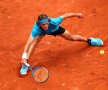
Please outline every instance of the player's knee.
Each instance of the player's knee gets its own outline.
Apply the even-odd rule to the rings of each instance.
[[[68,34],[67,39],[70,40],[74,41],[76,39],[73,35],[69,35]]]
[[[71,35],[71,40],[75,41],[79,39],[80,36],[78,35]]]
[[[70,35],[66,35],[65,38],[65,39],[70,40],[71,38],[71,36]]]

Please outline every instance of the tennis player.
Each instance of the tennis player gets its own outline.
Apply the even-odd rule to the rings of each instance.
[[[45,38],[45,35],[52,35],[56,37],[57,35],[62,37],[67,40],[74,41],[81,41],[86,42],[90,45],[96,46],[100,46],[104,44],[100,43],[102,44],[98,44],[94,43],[96,44],[91,43],[91,39],[92,40],[96,38],[86,38],[82,36],[78,35],[74,35],[72,34],[66,29],[60,25],[65,19],[74,17],[83,18],[83,14],[81,13],[67,13],[65,14],[55,18],[52,18],[48,16],[45,14],[40,14],[38,17],[37,21],[35,22],[30,35],[24,49],[24,52],[23,52],[21,61],[22,65],[21,67],[20,74],[23,75],[27,74],[28,67],[24,64],[27,63],[30,58],[31,57],[34,50],[37,46],[40,41],[41,41],[44,36]]]

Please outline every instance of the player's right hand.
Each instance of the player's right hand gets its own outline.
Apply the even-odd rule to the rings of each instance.
[[[21,63],[26,64],[27,63],[27,59],[21,59]]]

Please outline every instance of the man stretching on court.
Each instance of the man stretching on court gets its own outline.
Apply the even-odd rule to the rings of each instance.
[[[42,14],[38,16],[38,18],[37,23],[36,21],[33,27],[30,35],[24,49],[24,54],[23,52],[21,63],[22,61],[22,66],[20,72],[21,75],[25,75],[27,72],[28,68],[25,64],[30,58],[35,48],[35,46],[36,48],[38,44],[45,35],[51,35],[55,36],[58,35],[62,37],[67,40],[74,41],[82,41],[86,42],[91,45],[96,46],[102,45],[102,43],[98,45],[99,44],[94,43],[96,44],[91,43],[91,40],[96,38],[88,38],[90,39],[81,36],[79,35],[73,35],[67,30],[61,26],[59,25],[63,22],[62,21],[68,18],[74,17],[83,18],[83,17],[82,13],[67,13],[65,14],[60,16],[56,18],[51,18],[46,15],[47,14]]]

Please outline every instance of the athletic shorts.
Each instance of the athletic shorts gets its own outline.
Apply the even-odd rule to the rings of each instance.
[[[65,31],[65,29],[63,27],[59,26],[59,29],[52,33],[48,34],[49,35],[53,35],[54,36],[63,34]]]

